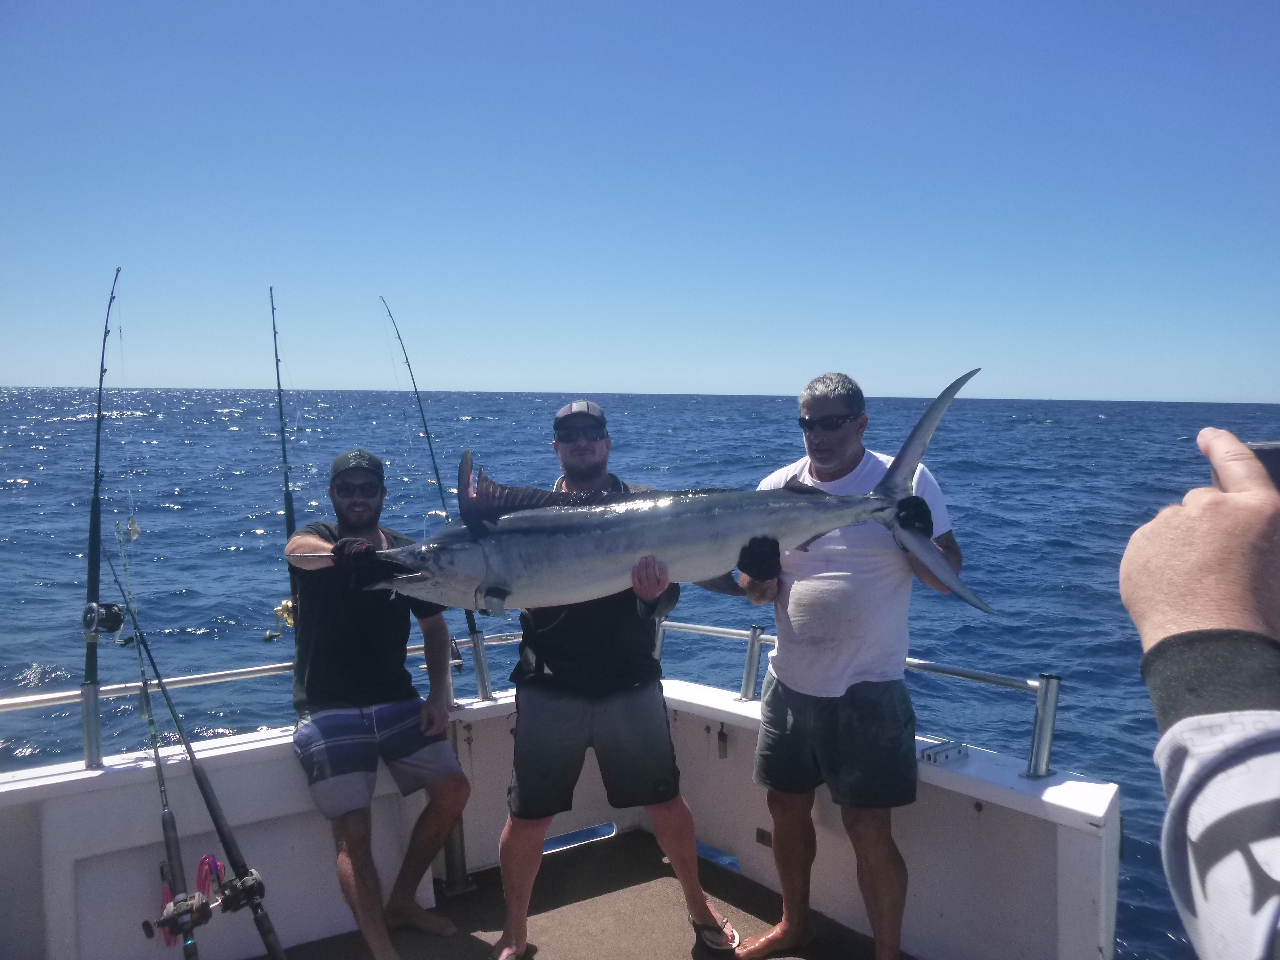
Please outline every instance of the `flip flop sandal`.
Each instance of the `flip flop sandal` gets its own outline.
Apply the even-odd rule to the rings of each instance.
[[[732,953],[741,942],[739,934],[726,917],[722,924],[699,924],[690,917],[689,921],[697,936],[699,942],[709,950],[720,953]],[[730,937],[729,942],[722,942],[725,936]]]

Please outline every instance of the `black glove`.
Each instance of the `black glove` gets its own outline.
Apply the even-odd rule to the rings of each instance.
[[[754,580],[766,581],[776,579],[781,571],[779,542],[775,539],[770,537],[753,537],[740,552],[737,564],[739,570]]]
[[[377,561],[377,554],[373,545],[364,539],[358,538],[343,538],[334,544],[332,552],[334,567],[342,570],[353,571],[371,568]]]
[[[902,528],[919,532],[931,539],[933,535],[933,519],[927,503],[924,499],[917,496],[911,496],[900,501],[897,506],[897,523]]]

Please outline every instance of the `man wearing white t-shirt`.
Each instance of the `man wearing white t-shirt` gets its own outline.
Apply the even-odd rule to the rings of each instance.
[[[800,946],[811,937],[809,907],[810,872],[817,848],[811,812],[817,786],[826,781],[856,854],[857,876],[874,935],[876,960],[898,960],[907,884],[907,868],[891,834],[891,808],[914,802],[916,789],[915,718],[903,677],[908,644],[907,619],[913,576],[943,593],[949,590],[897,543],[892,533],[879,523],[869,521],[848,525],[814,541],[807,550],[778,553],[776,541],[755,541],[740,561],[741,584],[754,604],[775,603],[778,642],[764,685],[754,779],[766,788],[774,826],[773,847],[784,903],[783,920],[769,931],[745,942],[736,953],[743,960],[753,960]],[[867,495],[886,473],[892,458],[864,448],[862,440],[868,423],[862,389],[848,376],[831,372],[811,381],[800,395],[800,419],[807,456],[765,478],[759,489],[778,489],[794,478],[835,495]],[[933,524],[932,541],[957,573],[962,561],[940,490],[923,464],[914,477],[914,493],[927,503]]]

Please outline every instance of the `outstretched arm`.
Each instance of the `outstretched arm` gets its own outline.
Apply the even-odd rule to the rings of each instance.
[[[287,562],[294,567],[306,570],[324,569],[332,566],[331,555],[335,544],[313,534],[298,533],[287,542],[285,553]],[[313,556],[318,554],[325,554],[330,556]]]
[[[1139,633],[1145,653],[1141,666],[1162,735],[1155,754],[1169,800],[1162,842],[1163,861],[1172,894],[1198,955],[1208,960],[1272,956],[1276,937],[1275,868],[1266,858],[1280,840],[1280,495],[1255,456],[1229,432],[1208,428],[1200,432],[1197,443],[1216,469],[1221,489],[1192,489],[1179,505],[1168,506],[1132,536],[1120,565],[1120,593]]]

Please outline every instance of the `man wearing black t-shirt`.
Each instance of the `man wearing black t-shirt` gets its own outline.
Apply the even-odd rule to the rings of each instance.
[[[315,522],[299,530],[286,546],[286,557],[297,573],[298,607],[294,669],[294,704],[300,719],[293,739],[318,809],[331,821],[337,849],[337,878],[374,960],[398,960],[388,930],[406,926],[440,936],[457,932],[452,922],[419,906],[416,888],[463,811],[470,786],[447,739],[450,639],[438,605],[389,592],[363,589],[381,578],[376,551],[411,544],[411,539],[378,524],[386,491],[381,459],[358,448],[338,456],[331,466],[329,494],[338,522]],[[380,756],[404,796],[425,787],[430,800],[413,829],[406,855],[384,908],[370,845],[370,806]],[[423,634],[431,691],[426,701],[420,699],[405,665],[411,615],[417,619]]]
[[[527,952],[527,912],[551,817],[569,808],[588,745],[595,750],[607,796],[614,807],[644,806],[684,892],[687,912],[701,943],[709,949],[732,952],[739,935],[708,901],[698,878],[695,831],[691,812],[679,792],[679,778],[660,681],[661,667],[656,655],[656,622],[675,607],[680,585],[670,583],[665,565],[645,556],[632,571],[633,587],[611,596],[567,606],[522,611],[523,634],[519,662],[510,679],[516,684],[518,709],[513,774],[509,792],[510,815],[501,837],[500,858],[508,912],[503,935],[493,951],[494,960],[516,960]],[[554,448],[564,472],[554,489],[572,492],[637,490],[606,470],[611,445],[603,411],[596,403],[579,400],[559,410],[554,421]]]

